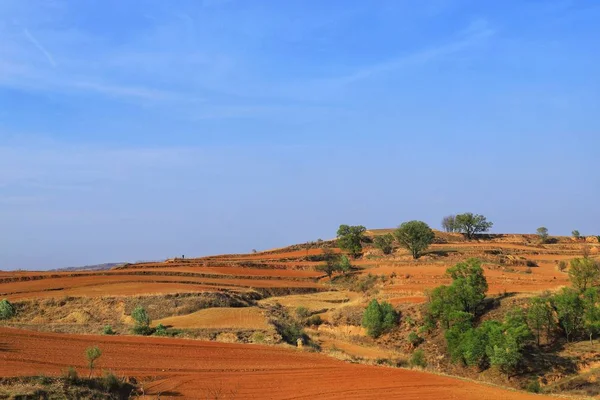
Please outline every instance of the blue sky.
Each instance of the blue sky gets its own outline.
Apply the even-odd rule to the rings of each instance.
[[[334,236],[339,223],[362,224],[368,227],[391,227],[409,219],[420,219],[437,228],[443,215],[468,211],[482,213],[495,223],[494,232],[532,232],[543,224],[554,234],[568,234],[575,228],[583,234],[600,234],[600,182],[597,159],[600,147],[600,2],[579,0],[367,0],[199,0],[174,2],[121,0],[1,0],[0,11],[0,269],[26,268],[39,269],[97,263],[251,251]]]

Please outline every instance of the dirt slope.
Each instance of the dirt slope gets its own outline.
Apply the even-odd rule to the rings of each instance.
[[[539,399],[543,397],[508,391],[461,380],[413,371],[349,364],[315,354],[273,347],[154,338],[127,337],[84,336],[38,333],[12,329],[0,328],[0,376],[34,375],[38,373],[57,374],[72,364],[83,374],[86,369],[83,354],[86,347],[97,344],[104,352],[98,363],[98,368],[112,370],[120,375],[144,377],[146,394],[155,398],[160,391],[162,399],[184,399],[205,398],[208,389],[237,388],[236,399],[371,399],[375,398],[488,400],[497,399]]]

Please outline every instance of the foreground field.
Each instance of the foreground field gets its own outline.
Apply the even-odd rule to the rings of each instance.
[[[203,398],[212,391],[222,389],[227,393],[234,391],[236,399],[362,399],[385,398],[420,399],[507,399],[539,399],[543,397],[514,392],[461,380],[414,371],[349,364],[320,355],[274,347],[193,341],[188,340],[132,337],[83,336],[38,333],[12,329],[0,328],[0,376],[14,376],[35,375],[42,371],[47,374],[57,375],[70,366],[75,366],[82,374],[87,370],[83,354],[87,346],[98,345],[104,352],[97,366],[121,375],[138,377],[144,384],[146,398],[176,399],[181,398]]]

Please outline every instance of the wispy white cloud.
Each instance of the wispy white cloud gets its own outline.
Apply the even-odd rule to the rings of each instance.
[[[460,52],[482,42],[486,39],[494,35],[496,32],[485,19],[478,19],[473,21],[464,29],[458,34],[458,38],[451,42],[437,46],[428,48],[388,61],[364,67],[348,75],[333,79],[330,83],[344,84],[348,84],[368,78],[375,75],[396,70],[406,66],[421,64]]]
[[[46,49],[28,29],[24,29],[24,33],[27,39],[44,55],[50,64],[54,67],[58,66],[57,65],[51,53],[47,50]]]

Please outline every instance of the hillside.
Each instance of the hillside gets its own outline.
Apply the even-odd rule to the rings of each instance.
[[[577,240],[567,237],[554,237],[542,245],[536,235],[507,234],[481,235],[468,242],[462,234],[435,232],[435,242],[415,261],[406,250],[397,247],[391,255],[384,255],[370,243],[365,244],[362,257],[352,261],[353,269],[347,274],[334,274],[332,281],[316,268],[323,263],[325,248],[340,253],[335,241],[311,242],[263,252],[119,265],[106,271],[0,272],[0,297],[12,302],[17,312],[15,317],[0,322],[4,326],[36,331],[63,333],[64,337],[4,329],[0,338],[0,352],[7,367],[0,373],[23,375],[41,369],[53,375],[69,365],[82,366],[83,359],[77,352],[59,357],[57,352],[67,351],[68,341],[81,342],[76,333],[99,334],[107,324],[122,338],[97,337],[92,341],[111,350],[105,358],[106,366],[125,375],[148,381],[150,391],[193,390],[189,383],[192,376],[196,379],[202,371],[223,368],[222,379],[228,387],[235,383],[241,394],[255,393],[262,388],[245,377],[235,380],[233,371],[248,368],[256,372],[255,383],[269,378],[263,356],[276,351],[275,365],[284,365],[277,373],[288,378],[285,388],[273,394],[274,398],[284,398],[284,392],[297,389],[293,381],[298,380],[331,392],[332,398],[341,394],[328,379],[317,385],[317,375],[308,370],[300,376],[295,373],[296,358],[305,359],[305,351],[318,352],[355,363],[404,367],[409,365],[409,354],[415,350],[405,337],[423,322],[428,290],[450,282],[446,269],[468,258],[480,259],[488,285],[489,310],[482,318],[501,318],[512,306],[522,307],[529,297],[569,285],[568,270],[560,268],[561,263],[584,255],[597,260],[599,249],[597,240]],[[435,332],[423,335],[428,371],[454,374],[485,382],[520,388],[537,373],[546,376],[544,385],[564,393],[575,390],[564,383],[564,379],[595,379],[595,367],[600,364],[600,349],[580,343],[562,345],[560,349],[538,356],[570,364],[560,371],[535,365],[520,377],[512,378],[489,371],[481,373],[454,365],[445,357],[443,336]],[[223,349],[238,355],[222,366],[211,365],[183,367],[168,364],[169,352],[188,345],[174,339],[150,339],[130,335],[133,324],[131,313],[138,306],[144,307],[153,321],[152,330],[162,324],[170,336],[238,344]],[[399,327],[378,339],[369,338],[360,324],[364,307],[373,298],[393,304],[402,317]],[[339,379],[347,381],[354,373],[388,376],[407,382],[424,379],[420,373],[396,369],[353,366],[306,354],[311,363],[322,363],[339,371]],[[465,383],[431,375],[426,380],[442,379],[433,385],[437,398],[496,398],[495,389],[484,386],[480,390]],[[164,360],[164,365],[145,369],[142,363],[133,364],[123,356],[117,357],[119,346],[145,346],[150,343],[161,344],[156,349],[145,347],[148,356]],[[304,352],[291,349],[288,330],[307,317],[316,318],[302,329],[306,337]],[[350,389],[346,398],[369,398],[368,393],[383,382],[374,378]],[[45,368],[23,346],[25,336],[42,353],[55,360]],[[408,390],[402,382],[388,388],[387,395]],[[256,344],[278,345],[289,348],[264,348],[264,354]],[[367,232],[371,238],[391,230],[372,230]],[[199,357],[212,347],[198,344]],[[258,354],[255,361],[242,354]]]

